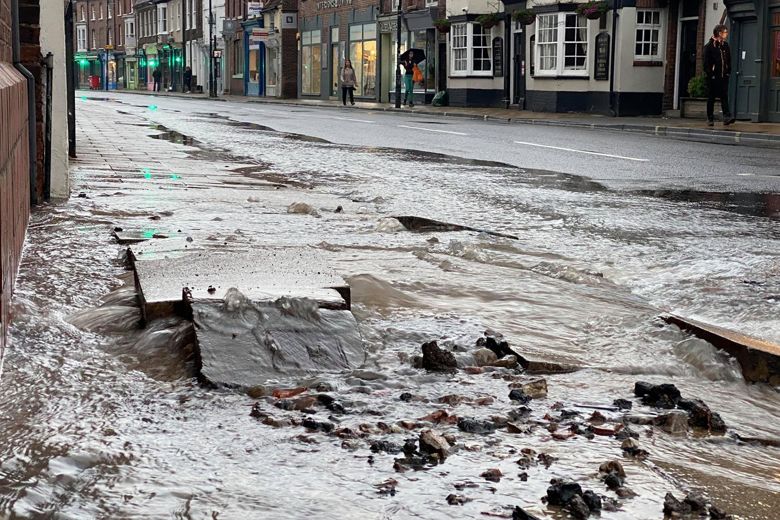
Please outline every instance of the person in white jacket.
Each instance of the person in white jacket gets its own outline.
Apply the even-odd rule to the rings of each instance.
[[[346,106],[347,92],[349,95],[351,105],[355,105],[354,98],[354,91],[356,83],[356,76],[350,60],[346,59],[340,75],[342,90],[342,101],[344,106]]]

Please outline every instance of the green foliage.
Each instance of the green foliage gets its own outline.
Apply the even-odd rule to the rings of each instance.
[[[687,87],[688,93],[690,97],[699,98],[703,98],[708,96],[708,87],[705,75],[699,75],[690,79]]]
[[[498,24],[502,19],[502,13],[489,13],[478,16],[475,21],[486,29],[488,29]]]
[[[438,19],[433,22],[433,25],[441,32],[445,32],[443,33],[449,32],[449,31],[451,27],[451,23],[449,20],[445,19]]]
[[[519,22],[524,25],[530,25],[535,21],[536,15],[532,10],[524,9],[520,9],[515,11],[512,16],[514,20]]]

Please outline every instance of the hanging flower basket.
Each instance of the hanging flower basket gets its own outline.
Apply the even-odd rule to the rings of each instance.
[[[450,20],[444,19],[438,19],[433,22],[433,24],[437,29],[440,32],[445,34],[450,32],[451,24]]]
[[[533,11],[524,9],[513,12],[513,19],[518,22],[522,25],[530,25],[534,23],[536,15]]]
[[[485,29],[489,29],[498,24],[502,19],[502,13],[490,13],[478,16],[475,21],[479,24]]]
[[[591,20],[597,20],[609,9],[606,1],[596,1],[579,4],[576,9],[576,13],[583,16]]]

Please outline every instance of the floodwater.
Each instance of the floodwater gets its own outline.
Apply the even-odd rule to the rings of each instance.
[[[734,363],[705,343],[660,322],[657,315],[665,310],[780,342],[780,228],[765,212],[740,210],[714,196],[704,206],[688,195],[617,193],[572,176],[406,151],[339,146],[207,114],[190,115],[89,99],[80,103],[79,161],[74,171],[74,199],[39,209],[33,216],[13,307],[12,345],[5,356],[0,414],[0,518],[220,518],[475,518],[487,513],[508,517],[518,504],[541,517],[566,518],[566,514],[541,502],[551,478],[567,477],[620,504],[602,518],[661,519],[664,493],[702,492],[720,508],[749,519],[775,520],[780,503],[780,449],[738,442],[734,436],[780,439],[780,393],[766,385],[746,385]],[[279,420],[303,416],[274,406],[273,399],[199,385],[189,324],[177,318],[155,321],[142,330],[123,250],[109,235],[116,226],[141,233],[151,240],[132,247],[145,258],[204,252],[248,251],[264,245],[314,245],[352,286],[353,310],[366,343],[368,362],[358,371],[278,383],[285,387],[328,383],[347,413],[318,409],[313,417],[362,434],[327,435],[295,426],[274,427],[249,415],[253,407]],[[549,396],[531,403],[530,434],[468,434],[449,424],[427,426],[457,436],[457,449],[442,464],[398,472],[392,466],[403,454],[372,453],[370,442],[385,439],[399,446],[420,432],[386,425],[418,419],[442,408],[461,417],[489,418],[518,408],[506,398],[516,375],[503,369],[477,374],[428,374],[411,366],[422,343],[435,339],[466,357],[487,329],[504,335],[515,349],[530,357],[578,365],[577,373],[548,375]],[[654,427],[632,425],[649,457],[643,461],[623,457],[618,440],[609,437],[554,439],[544,425],[559,403],[587,418],[594,410],[583,405],[609,406],[615,398],[630,398],[635,380],[675,383],[685,396],[703,398],[731,429],[725,436],[698,434],[672,436]],[[517,240],[472,231],[413,233],[391,216],[414,215],[517,236]],[[615,458],[626,467],[626,485],[638,496],[620,499],[599,480],[598,465]],[[522,470],[516,462],[525,447],[557,459]],[[444,498],[454,492],[472,500],[450,507]],[[479,476],[490,467],[505,475],[496,483]],[[440,397],[455,394],[465,397],[461,404],[442,404]],[[124,142],[103,143],[105,132],[126,136]],[[288,210],[293,203],[307,204],[316,212]],[[382,492],[387,479],[396,479],[395,493]],[[634,414],[656,413],[634,401]],[[620,412],[602,411],[611,420],[620,420]],[[399,400],[405,391],[420,399]]]

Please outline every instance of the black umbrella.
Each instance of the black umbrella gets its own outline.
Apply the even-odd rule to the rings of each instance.
[[[411,57],[413,63],[418,64],[425,60],[425,51],[422,49],[412,48],[407,50],[403,53],[400,56],[401,61],[405,62]]]

